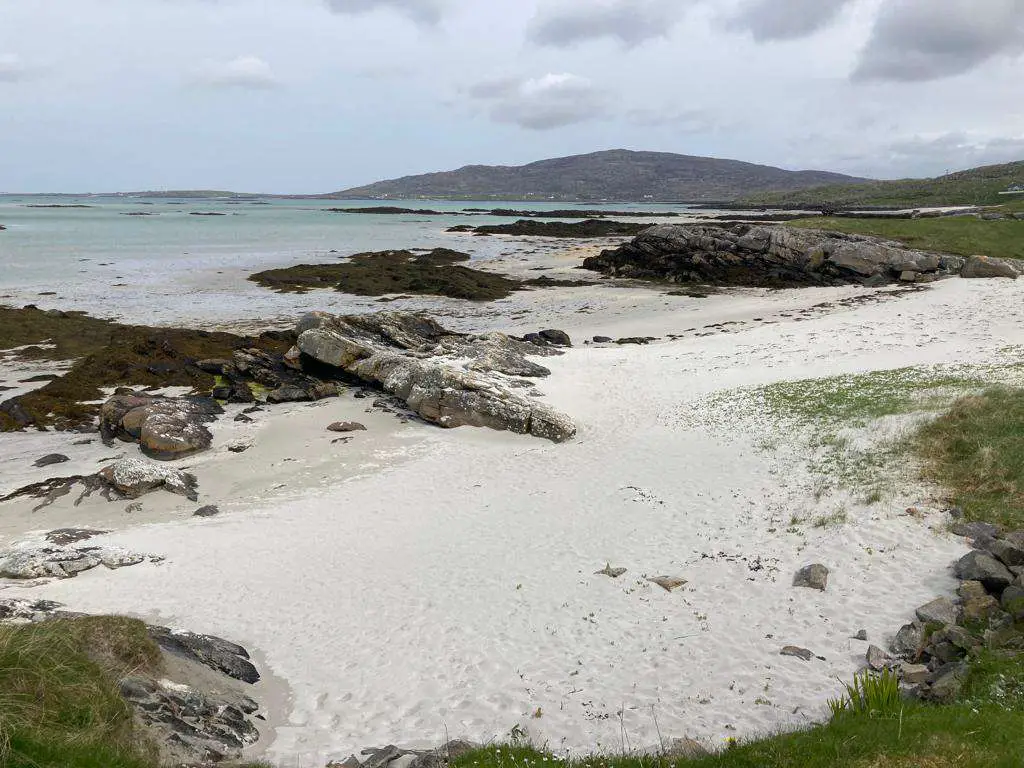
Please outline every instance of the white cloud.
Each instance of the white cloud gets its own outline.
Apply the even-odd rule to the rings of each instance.
[[[603,93],[588,79],[569,73],[550,73],[533,79],[506,79],[481,82],[467,89],[468,96],[486,104],[490,115],[495,122],[507,123],[534,130],[546,130],[583,122],[607,115],[607,106]]]
[[[28,78],[31,73],[31,69],[24,61],[21,57],[15,54],[0,54],[0,82],[17,82]]]
[[[256,89],[276,88],[280,83],[274,74],[269,64],[262,59],[254,56],[241,56],[229,61],[208,63],[198,74],[197,79],[199,83],[210,87]]]
[[[869,41],[862,54],[853,78],[864,80],[920,81],[940,79],[965,73],[996,57],[1020,54],[1024,48],[1024,0],[943,0],[939,8],[934,0],[890,0],[881,9]]]

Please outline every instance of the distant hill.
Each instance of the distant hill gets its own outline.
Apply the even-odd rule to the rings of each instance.
[[[547,200],[568,201],[640,201],[707,202],[730,201],[761,191],[789,191],[818,186],[857,183],[865,180],[834,173],[818,171],[791,171],[739,161],[665,153],[612,150],[540,161],[521,166],[467,166],[457,170],[405,177],[354,188],[323,196],[336,199],[396,199],[421,198]]]
[[[958,205],[986,205],[1004,203],[1024,197],[999,194],[1024,183],[1024,160],[1007,164],[984,166],[930,179],[909,179],[893,181],[874,181],[856,185],[828,186],[792,192],[748,195],[741,202],[753,205],[807,207],[819,207],[825,205],[837,207],[884,207],[907,208]]]

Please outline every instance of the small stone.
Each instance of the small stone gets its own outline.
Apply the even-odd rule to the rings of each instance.
[[[964,599],[962,606],[962,617],[965,622],[969,622],[984,621],[990,619],[1000,612],[1000,604],[998,600],[987,593],[979,597],[973,597]]]
[[[346,433],[358,431],[366,431],[366,427],[362,424],[357,422],[335,422],[327,427],[328,431],[339,433]]]
[[[891,650],[895,653],[902,656],[916,656],[920,649],[924,639],[924,628],[921,624],[915,623],[905,625],[899,630],[892,643]]]
[[[36,460],[32,465],[38,468],[41,468],[70,461],[69,457],[62,454],[54,453],[42,457]]]
[[[859,641],[868,641],[868,632],[864,629],[860,629],[856,635],[851,638]]]
[[[236,442],[228,445],[227,447],[229,452],[236,453],[242,453],[248,450],[253,446],[249,443],[240,442]]]
[[[200,517],[212,517],[218,515],[220,511],[216,505],[207,505],[196,510],[193,514],[193,516]]]
[[[891,664],[893,658],[882,649],[872,644],[868,649],[866,655],[866,660],[871,669],[877,671],[881,671]]]
[[[126,505],[125,512],[128,514],[130,514],[141,511],[143,508],[143,504],[140,502],[134,502]]]
[[[998,594],[1013,582],[1014,577],[1004,565],[988,553],[978,550],[974,550],[959,560],[955,567],[955,573],[962,580],[980,581],[988,591],[994,594]]]
[[[809,661],[815,658],[815,654],[808,649],[802,648],[795,646],[785,646],[780,650],[780,655],[798,658],[804,661]]]
[[[926,665],[916,664],[911,664],[903,661],[900,666],[900,670],[904,683],[911,685],[919,685],[927,682],[930,677],[931,672]]]
[[[252,423],[254,420],[249,416],[244,413],[240,413],[234,417],[234,421],[240,423]]]
[[[945,625],[955,625],[959,617],[959,611],[956,605],[948,598],[943,597],[935,600],[923,606],[919,607],[916,611],[917,618],[921,621],[927,624],[933,622]]]
[[[604,575],[614,579],[618,578],[627,572],[627,569],[619,567],[613,568],[608,563],[605,568],[599,571],[595,572],[595,575]]]
[[[614,340],[610,337],[597,335],[593,337],[593,343],[610,343]]]
[[[808,588],[824,591],[826,589],[829,573],[829,569],[825,566],[821,564],[813,564],[805,567],[796,573],[793,582],[793,587]]]
[[[917,279],[918,273],[913,271],[906,270],[900,273],[899,280],[902,282],[913,282]]]
[[[647,581],[660,586],[668,592],[672,592],[687,583],[687,580],[677,577],[661,576],[647,578]]]
[[[1016,531],[993,541],[988,548],[993,555],[1007,567],[1019,567],[1024,566],[1024,531]]]

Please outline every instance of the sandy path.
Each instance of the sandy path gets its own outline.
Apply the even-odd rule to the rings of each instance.
[[[754,447],[772,425],[704,426],[692,403],[702,394],[743,384],[945,361],[988,362],[1009,345],[1024,344],[1020,283],[953,280],[879,304],[801,316],[796,310],[857,293],[854,289],[818,289],[691,300],[672,313],[660,305],[621,306],[609,317],[544,308],[575,334],[607,331],[658,336],[733,319],[745,324],[647,347],[580,347],[550,362],[555,374],[541,385],[550,402],[577,418],[580,437],[566,446],[478,430],[437,431],[409,424],[415,449],[367,474],[309,476],[282,499],[239,487],[232,514],[202,522],[187,519],[131,528],[107,538],[133,548],[167,555],[165,564],[93,573],[31,590],[80,610],[143,613],[177,625],[224,635],[256,648],[292,691],[288,721],[266,745],[272,758],[314,765],[372,744],[433,744],[448,735],[481,740],[505,736],[517,725],[550,747],[586,750],[650,746],[663,737],[702,737],[712,744],[822,717],[825,699],[856,669],[866,646],[848,638],[862,628],[878,643],[908,618],[914,607],[955,586],[947,565],[964,550],[962,542],[940,532],[941,516],[916,520],[900,513],[922,493],[908,477],[906,496],[871,508],[851,508],[846,526],[787,533],[789,517],[814,511],[809,478],[790,449],[767,455]],[[790,588],[793,570],[816,560],[833,569],[825,594]],[[642,578],[664,574],[687,578],[687,586],[671,595]],[[788,643],[808,647],[826,660],[806,662],[777,655]],[[617,581],[592,574],[609,562],[630,570]],[[302,424],[282,422],[277,436],[301,434]],[[236,473],[238,465],[223,463],[219,472]],[[533,327],[548,316],[521,319]]]

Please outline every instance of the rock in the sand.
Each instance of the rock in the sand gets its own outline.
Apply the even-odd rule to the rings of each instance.
[[[237,454],[243,453],[252,448],[252,444],[244,441],[236,441],[226,445],[229,452]]]
[[[811,650],[795,646],[785,646],[780,650],[780,655],[798,658],[804,661],[809,661],[815,658],[816,656]]]
[[[920,623],[914,622],[903,626],[897,633],[891,645],[891,650],[898,655],[909,657],[916,657],[922,647],[924,640],[924,627]]]
[[[244,647],[214,636],[196,634],[189,632],[176,632],[162,626],[149,626],[150,637],[165,651],[195,660],[204,665],[237,680],[251,684],[257,683],[260,679],[259,673],[249,659],[249,655]]]
[[[57,453],[53,453],[42,457],[36,460],[32,465],[38,468],[41,468],[70,461],[69,457],[65,455]]]
[[[818,230],[744,224],[722,226],[700,225],[659,225],[646,230],[629,243],[584,260],[583,268],[618,277],[649,279],[668,279],[673,281],[772,287],[896,281],[904,272],[919,275],[954,274],[965,264],[962,258],[913,250],[901,244],[879,238]]]
[[[64,546],[71,544],[77,543],[111,532],[104,530],[69,528],[63,528],[50,531],[45,535],[45,539],[50,543],[59,546]]]
[[[978,550],[974,550],[959,560],[955,567],[955,573],[961,579],[967,581],[980,581],[990,593],[998,594],[1013,582],[1014,576],[1005,566],[988,553]]]
[[[1018,270],[1008,262],[1000,259],[994,259],[981,255],[976,255],[968,258],[961,272],[962,278],[1003,278],[1016,279],[1019,275]]]
[[[90,570],[101,565],[114,569],[136,565],[145,561],[147,556],[114,547],[88,547],[68,548],[46,544],[48,545],[25,545],[0,553],[0,577],[21,580],[41,578],[71,578],[84,571]]]
[[[143,452],[149,457],[164,460],[180,458],[208,449],[212,442],[212,435],[206,424],[224,412],[222,407],[213,398],[197,397],[167,398],[150,396],[143,393],[115,394],[101,407],[100,422],[101,435],[107,442],[115,438],[131,441],[138,441]]]
[[[543,353],[547,350],[500,334],[472,337],[455,335],[428,318],[404,313],[382,313],[360,316],[332,316],[320,313],[305,316],[298,325],[298,347],[305,356],[379,387],[403,401],[414,412],[426,420],[444,427],[477,426],[539,436],[559,442],[575,436],[575,427],[565,415],[513,392],[491,373],[522,376],[534,365],[522,355]]]
[[[307,390],[294,385],[284,385],[267,394],[267,402],[277,404],[292,402],[300,402],[309,401],[313,399]]]
[[[668,592],[672,592],[688,583],[687,580],[679,577],[666,576],[647,577],[647,581],[661,587]]]
[[[608,563],[605,568],[596,572],[595,575],[603,575],[614,579],[618,578],[627,572],[627,569],[622,567],[616,567],[614,568]]]
[[[362,424],[357,422],[336,422],[329,425],[326,430],[337,433],[348,433],[358,431],[366,431],[366,427]]]
[[[101,470],[98,475],[108,482],[126,498],[135,499],[153,490],[160,488],[185,497],[192,501],[198,501],[198,483],[194,475],[180,470],[156,465],[140,459],[125,458]]]
[[[200,508],[193,512],[193,516],[198,517],[212,517],[218,515],[220,512],[219,508],[215,505],[208,505]]]
[[[592,341],[595,343],[612,343],[613,339],[610,337],[598,335],[593,337]]]
[[[868,634],[865,629],[861,629],[851,638],[860,641],[868,641]]]
[[[934,600],[927,604],[916,609],[916,616],[921,622],[928,623],[937,623],[947,625],[956,624],[959,618],[959,608],[948,598],[942,597]]]
[[[866,652],[866,660],[870,668],[875,671],[880,671],[891,665],[893,661],[892,657],[882,649],[872,644]]]
[[[572,347],[572,341],[568,334],[563,331],[554,329],[551,329],[525,335],[523,340],[541,347],[549,346],[560,347]]]
[[[808,588],[823,591],[826,589],[829,575],[829,569],[825,566],[821,564],[812,564],[801,569],[795,574],[793,582],[793,587]]]

